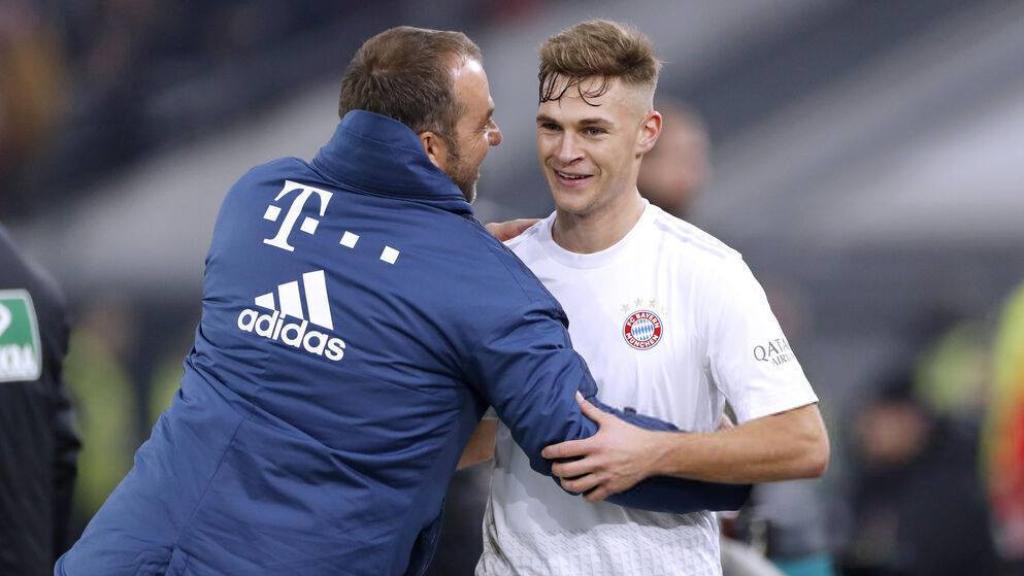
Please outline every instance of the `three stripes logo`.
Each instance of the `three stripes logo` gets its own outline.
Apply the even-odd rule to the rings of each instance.
[[[264,312],[247,307],[240,313],[237,322],[238,328],[245,332],[252,333],[337,362],[343,358],[346,345],[342,339],[309,327],[312,325],[332,331],[334,326],[331,314],[324,270],[302,274],[301,289],[299,280],[278,285],[277,290],[255,297],[254,304]]]

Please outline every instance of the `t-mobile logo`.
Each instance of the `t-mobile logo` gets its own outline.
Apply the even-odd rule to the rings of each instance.
[[[294,247],[288,243],[289,237],[308,199],[315,193],[319,199],[319,215],[323,218],[333,193],[317,188],[287,180],[284,186],[274,199],[275,203],[279,201],[292,192],[298,192],[287,211],[276,235],[262,241],[266,244],[289,251],[294,251]],[[282,212],[281,207],[271,203],[267,208],[263,218],[272,222],[277,222]],[[308,234],[314,234],[319,223],[317,219],[310,217],[305,217],[299,227],[304,232]]]

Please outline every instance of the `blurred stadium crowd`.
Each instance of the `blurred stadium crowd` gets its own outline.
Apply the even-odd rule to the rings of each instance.
[[[829,94],[889,66],[926,70],[945,57],[947,71],[965,63],[944,42],[978,58],[1024,11],[987,0],[969,8],[952,1],[875,3],[743,1],[728,9],[711,2],[616,4],[454,1],[427,7],[406,0],[352,1],[5,0],[0,7],[0,221],[67,286],[76,321],[65,376],[76,403],[83,442],[74,502],[78,531],[130,467],[132,455],[176,390],[182,356],[190,344],[199,309],[198,277],[174,296],[113,284],[79,291],[57,254],[77,239],[33,234],[32,229],[56,230],[85,213],[74,208],[102,198],[109,182],[155,158],[241,126],[255,127],[306,89],[331,93],[353,50],[369,35],[397,23],[466,30],[484,50],[509,155],[489,158],[482,184],[481,219],[538,215],[551,208],[539,176],[510,177],[530,172],[534,54],[537,38],[595,14],[650,27],[656,45],[670,46],[661,93],[690,103],[676,116],[691,136],[663,137],[646,177],[649,197],[661,193],[674,210],[745,252],[821,398],[836,455],[826,481],[795,487],[771,487],[741,517],[733,532],[784,565],[794,557],[826,553],[844,575],[1024,574],[1024,284],[1024,174],[1016,161],[1003,181],[976,178],[987,166],[978,160],[972,188],[930,198],[929,177],[905,180],[893,166],[914,168],[913,153],[982,131],[993,109],[1020,123],[1024,97],[1020,79],[1004,79],[1003,59],[1020,63],[1024,41],[1010,39],[984,54],[992,77],[956,76],[942,82],[920,79],[935,113],[899,124],[872,116],[879,126],[807,161],[835,142],[781,156],[793,138],[821,133],[821,125],[792,134],[805,119],[822,113],[839,134],[854,95],[829,101]],[[480,468],[459,476],[454,484],[467,503],[459,537],[478,539],[480,491],[486,489],[487,472]],[[671,42],[672,26],[654,26],[672,9],[712,31],[691,30],[694,43],[714,32],[725,38],[706,50]],[[898,214],[895,237],[883,227],[838,227],[836,236],[820,235],[830,222],[886,223]],[[739,196],[740,174],[765,175],[760,196]],[[995,141],[1018,161],[1024,160],[1021,135],[1002,133]],[[858,190],[865,189],[864,205],[852,210],[848,190]],[[900,82],[886,75],[872,89],[899,89]],[[317,113],[327,132],[333,128],[329,104]],[[895,190],[893,205],[866,189]],[[983,143],[955,158],[969,160],[987,150]],[[182,233],[208,240],[209,229],[183,229]],[[963,202],[936,217],[947,197]],[[703,67],[684,61],[691,52],[708,62]],[[921,182],[916,195],[903,188]],[[205,190],[218,200],[225,190]]]
[[[360,2],[287,1],[172,2],[163,0],[99,0],[83,2],[12,0],[4,2],[0,32],[3,91],[1,114],[5,126],[0,158],[0,174],[5,182],[1,205],[8,218],[42,210],[70,190],[82,190],[106,173],[171,144],[187,141],[252,113],[320,75],[336,72],[337,63],[359,43],[357,30],[373,28],[376,14],[401,14],[403,1],[383,0],[371,8]]]

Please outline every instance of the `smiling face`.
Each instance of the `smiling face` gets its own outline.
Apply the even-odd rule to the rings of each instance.
[[[585,78],[576,85],[570,86],[560,98],[541,102],[537,117],[537,143],[539,160],[559,212],[581,218],[604,215],[618,209],[636,193],[636,182],[641,158],[654,144],[660,131],[660,115],[650,108],[650,94],[643,89],[625,84],[617,78],[607,80],[606,90],[598,96],[583,96],[598,92],[604,80],[600,78]],[[567,79],[560,77],[555,82],[568,83]]]

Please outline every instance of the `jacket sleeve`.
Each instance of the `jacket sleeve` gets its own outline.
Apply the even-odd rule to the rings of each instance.
[[[521,308],[515,315],[497,323],[498,327],[479,340],[470,359],[470,376],[476,382],[481,393],[491,404],[528,457],[532,468],[539,473],[552,476],[551,464],[540,455],[544,447],[567,440],[587,438],[597,432],[597,425],[583,415],[575,399],[576,390],[597,406],[641,427],[654,430],[676,430],[675,426],[649,417],[615,410],[597,401],[597,387],[584,361],[572,348],[566,328],[566,319],[560,309],[534,303]],[[711,483],[665,477],[657,477],[642,482],[633,488],[608,499],[619,505],[661,512],[685,513],[701,510],[734,510],[741,506],[749,494],[750,486]]]

